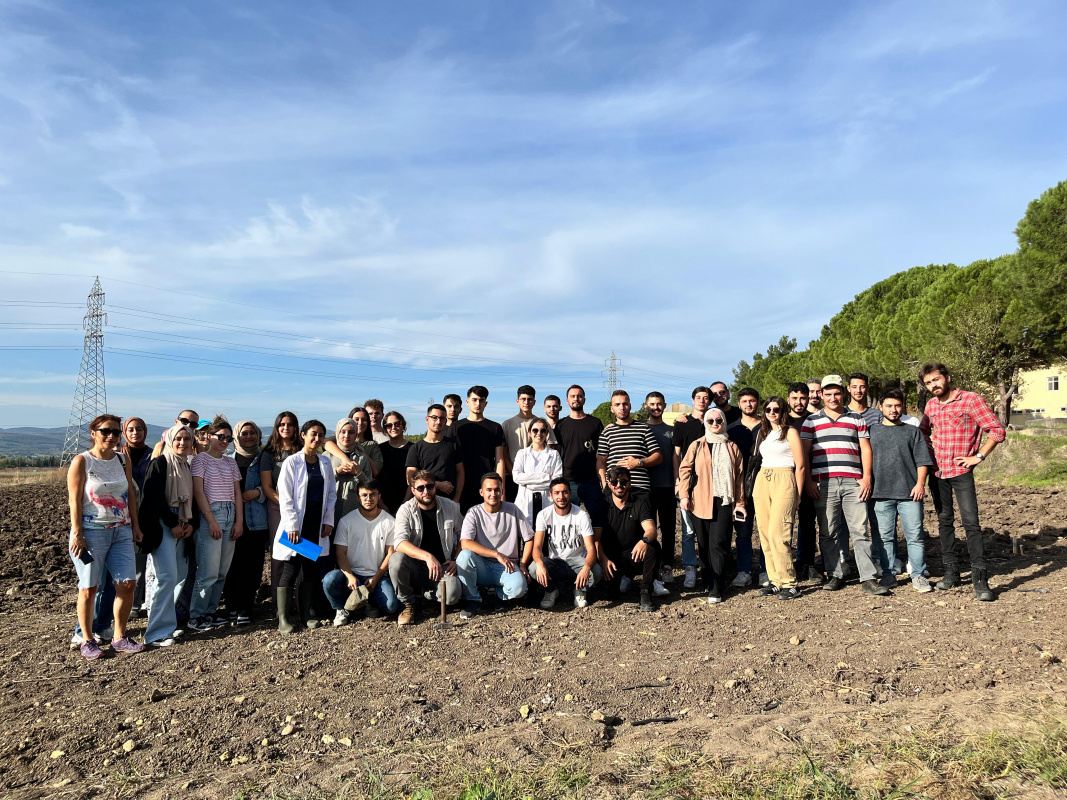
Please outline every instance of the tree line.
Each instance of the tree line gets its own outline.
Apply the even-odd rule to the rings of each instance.
[[[823,327],[819,338],[800,351],[795,338],[785,336],[749,361],[741,360],[734,370],[733,393],[748,385],[764,396],[784,395],[788,383],[834,373],[864,372],[870,377],[872,396],[889,386],[901,387],[921,410],[927,397],[917,373],[920,365],[931,360],[947,363],[956,383],[986,393],[1003,423],[1009,423],[1013,397],[1018,393],[1020,373],[1062,362],[1067,354],[1067,181],[1063,181],[1031,202],[1015,230],[1019,246],[1015,252],[961,266],[953,264],[918,266],[890,276],[857,295]]]

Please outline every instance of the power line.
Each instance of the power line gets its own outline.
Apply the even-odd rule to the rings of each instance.
[[[602,384],[606,388],[609,399],[614,391],[619,388],[618,377],[625,377],[625,372],[621,369],[622,365],[622,361],[616,357],[614,350],[612,350],[610,357],[604,361],[605,367],[601,372],[605,379]]]

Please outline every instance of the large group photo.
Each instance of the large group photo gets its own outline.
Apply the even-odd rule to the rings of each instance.
[[[8,634],[1,673],[0,797],[313,800],[836,800],[1054,798],[1067,791],[1067,169],[1062,146],[1063,9],[1053,3],[790,7],[584,1],[533,6],[281,4],[92,6],[0,0],[0,629]]]

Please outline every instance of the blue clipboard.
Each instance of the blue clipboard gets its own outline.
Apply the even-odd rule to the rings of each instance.
[[[307,539],[301,538],[300,542],[294,544],[289,541],[287,532],[283,532],[280,538],[282,544],[312,561],[316,561],[322,553],[322,547]]]

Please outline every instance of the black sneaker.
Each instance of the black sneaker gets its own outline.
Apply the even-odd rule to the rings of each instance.
[[[186,630],[196,632],[208,631],[214,627],[213,620],[209,617],[197,617],[189,620],[186,625]]]
[[[810,565],[807,569],[807,580],[812,583],[818,585],[822,584],[824,581],[824,577],[821,571]]]
[[[876,596],[882,596],[891,594],[890,590],[879,582],[879,580],[872,579],[861,582],[861,591],[866,594]]]
[[[779,587],[778,587],[773,584],[768,584],[768,585],[761,587],[757,593],[761,596],[770,596],[778,594],[781,591]]]
[[[240,626],[243,625],[249,625],[252,621],[251,614],[247,612],[241,612],[237,614],[236,620],[236,624]]]
[[[822,586],[822,590],[837,591],[844,587],[844,580],[835,576],[831,576]]]
[[[367,619],[377,619],[385,616],[385,612],[381,610],[377,603],[373,602],[368,602],[365,607],[365,614]]]
[[[800,598],[802,593],[796,587],[782,588],[778,594],[778,600],[790,600]]]
[[[467,601],[463,609],[459,615],[461,619],[468,620],[477,616],[481,603],[477,601]]]
[[[224,612],[220,613],[216,613],[209,618],[210,622],[210,627],[215,628],[224,627],[231,624],[231,620],[228,613]]]

